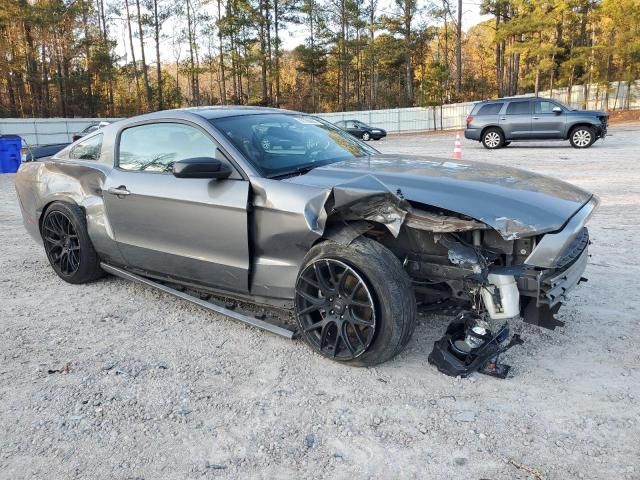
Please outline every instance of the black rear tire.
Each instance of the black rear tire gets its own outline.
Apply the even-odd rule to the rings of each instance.
[[[93,281],[105,275],[104,271],[100,268],[100,260],[88,235],[85,215],[83,210],[76,205],[60,202],[54,202],[45,210],[41,226],[41,234],[48,259],[53,269],[59,277],[69,283],[80,284]]]
[[[361,137],[363,141],[369,141],[371,138],[371,134],[368,132],[364,132]]]
[[[503,133],[501,129],[497,128],[489,128],[483,133],[481,141],[484,147],[488,149],[497,149],[502,147],[505,143],[505,138]]]
[[[573,129],[570,134],[569,139],[572,147],[578,149],[589,148],[596,140],[596,134],[594,129],[590,127],[586,126],[580,126]]]
[[[412,282],[398,258],[389,250],[378,242],[362,237],[345,246],[329,240],[316,245],[307,254],[301,267],[296,286],[296,318],[302,336],[312,349],[325,356],[355,366],[372,366],[389,360],[403,350],[409,341],[415,328],[417,307]],[[313,289],[303,277],[315,265],[321,264],[327,261],[334,261],[348,266],[364,283],[372,301],[374,320],[374,332],[367,342],[358,343],[363,347],[354,355],[350,355],[345,346],[341,352],[323,347],[322,333],[314,325],[328,321],[331,305],[314,312],[315,319],[309,320],[310,314],[304,312],[304,308],[309,309],[305,299]],[[327,296],[319,295],[319,300],[328,300]]]

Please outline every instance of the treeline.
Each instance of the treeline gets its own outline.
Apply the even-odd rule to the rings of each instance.
[[[147,111],[191,105],[242,104],[279,106],[305,111],[328,111],[433,105],[586,84],[606,84],[615,80],[630,82],[638,78],[640,63],[640,0],[482,0],[481,11],[493,18],[463,31],[460,12],[471,7],[458,0],[312,0],[5,0],[0,3],[0,116],[128,116]],[[293,27],[304,33],[304,43],[289,52],[283,48],[283,33]]]

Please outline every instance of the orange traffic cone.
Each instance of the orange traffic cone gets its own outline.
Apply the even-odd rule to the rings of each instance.
[[[453,158],[456,159],[461,160],[462,158],[462,154],[461,141],[460,132],[457,132],[454,147],[453,154]]]

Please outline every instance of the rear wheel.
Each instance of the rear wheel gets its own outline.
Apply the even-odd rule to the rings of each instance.
[[[578,127],[572,130],[569,140],[573,148],[587,148],[591,146],[596,140],[595,131],[591,127],[584,126]]]
[[[307,255],[298,275],[295,304],[297,322],[303,338],[317,352],[332,359],[358,366],[370,366],[389,360],[406,346],[414,330],[416,315],[416,303],[411,281],[400,262],[388,249],[377,242],[361,237],[347,246],[328,241],[314,246]]]
[[[485,148],[490,149],[497,149],[503,146],[505,142],[504,135],[500,129],[496,128],[488,128],[484,133],[482,139],[482,143]]]
[[[84,212],[77,206],[64,203],[56,202],[47,209],[42,222],[41,233],[46,254],[51,265],[58,276],[67,282],[75,284],[85,283],[97,279],[105,274],[99,265],[99,258],[88,236]]]
[[[371,136],[369,132],[364,132],[362,135],[362,140],[367,141],[369,141],[371,138]]]

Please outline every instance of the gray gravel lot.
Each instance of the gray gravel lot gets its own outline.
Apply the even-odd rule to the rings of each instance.
[[[638,279],[640,275],[640,123],[612,126],[612,136],[584,151],[571,149],[567,143],[516,144],[493,153],[463,139],[463,158],[522,167],[568,180],[600,195],[603,204],[591,222],[592,256],[587,272],[590,281],[576,289],[560,315],[567,325],[553,332],[515,322],[526,343],[508,353],[514,377],[504,381],[478,375],[463,380],[446,377],[427,364],[427,354],[451,318],[437,315],[422,316],[408,349],[393,361],[370,370],[340,366],[313,353],[301,342],[291,342],[248,328],[152,290],[112,277],[84,286],[65,285],[51,270],[43,252],[23,230],[11,175],[0,175],[0,478],[182,479],[189,478],[354,478],[575,479],[640,479],[640,344]],[[450,134],[393,136],[372,144],[384,151],[451,157],[454,136]],[[66,366],[69,373],[47,373]]]

